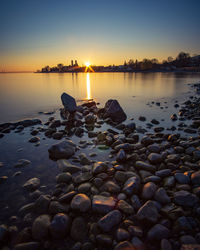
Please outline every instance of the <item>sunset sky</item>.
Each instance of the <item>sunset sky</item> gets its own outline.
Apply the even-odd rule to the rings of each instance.
[[[145,0],[141,1],[135,0],[69,0],[0,0],[0,71],[14,71],[29,70],[34,71],[46,65],[53,66],[59,63],[70,64],[70,59],[77,59],[79,64],[81,65],[88,61],[96,65],[123,64],[124,60],[128,60],[131,58],[140,60],[144,58],[157,58],[161,60],[165,59],[169,56],[175,57],[181,51],[189,52],[191,55],[196,54],[200,54],[200,17],[199,13],[200,7],[200,0]]]

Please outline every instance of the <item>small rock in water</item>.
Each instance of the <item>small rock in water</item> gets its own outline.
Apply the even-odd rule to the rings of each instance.
[[[35,136],[31,138],[30,137],[29,142],[34,143],[41,141],[40,140],[40,138],[36,136]]]
[[[67,159],[74,155],[76,146],[72,141],[68,140],[64,140],[58,143],[53,145],[48,149],[50,158],[55,159]]]
[[[122,215],[119,210],[115,210],[113,211],[112,211],[107,214],[98,221],[98,224],[102,231],[105,232],[110,232],[112,228],[120,223],[122,218]]]
[[[28,180],[23,186],[23,187],[29,191],[33,191],[37,189],[40,185],[40,180],[37,178],[32,178]]]
[[[77,210],[81,211],[79,212],[84,212],[88,211],[91,207],[91,202],[88,196],[84,194],[78,194],[74,196],[71,202],[71,208]]]
[[[24,167],[30,164],[31,162],[29,160],[25,159],[22,159],[18,160],[18,161],[14,166],[15,168],[19,168]]]
[[[70,228],[71,221],[69,216],[62,213],[59,213],[54,216],[52,221],[51,222],[50,226],[50,230],[52,237],[57,239],[64,238],[68,232]]]
[[[36,218],[32,226],[32,235],[35,240],[41,240],[47,237],[48,236],[48,232],[50,224],[50,216],[45,214],[43,215],[42,215]]]

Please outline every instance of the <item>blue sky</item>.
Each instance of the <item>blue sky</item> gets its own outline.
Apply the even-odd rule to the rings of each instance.
[[[194,54],[200,54],[200,17],[199,13],[200,7],[200,1],[196,0],[164,0],[145,0],[141,1],[129,0],[114,0],[101,1],[93,0],[77,1],[59,0],[54,1],[48,0],[0,0],[1,7],[0,10],[0,32],[1,36],[0,43],[0,70],[4,69],[17,70],[34,70],[48,64],[51,66],[61,62],[65,64],[69,63],[71,59],[77,59],[80,64],[88,60],[95,64],[119,64],[130,58],[136,59],[149,58],[157,58],[161,60],[171,56],[175,57],[180,51],[184,51]]]

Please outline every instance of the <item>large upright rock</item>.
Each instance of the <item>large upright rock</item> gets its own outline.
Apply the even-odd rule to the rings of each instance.
[[[107,101],[104,108],[104,112],[103,116],[104,118],[108,118],[108,117],[112,119],[115,122],[120,123],[124,121],[127,117],[125,113],[120,105],[117,100],[113,100],[111,99]]]
[[[75,112],[77,109],[77,107],[75,99],[71,96],[65,93],[64,92],[61,96],[62,103],[65,109],[66,110],[70,112],[71,113]]]
[[[72,141],[68,140],[64,140],[60,142],[51,146],[48,150],[49,152],[49,157],[52,159],[67,159],[74,155],[76,146]]]

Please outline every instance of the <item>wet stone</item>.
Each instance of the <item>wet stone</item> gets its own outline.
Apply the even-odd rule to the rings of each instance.
[[[158,219],[158,211],[156,207],[154,202],[152,201],[148,201],[138,210],[137,215],[137,219],[141,221],[147,221],[152,223],[156,223],[156,222]]]
[[[87,230],[87,225],[85,219],[82,217],[76,217],[73,221],[71,227],[70,236],[71,234],[72,239],[78,242],[83,242],[85,239],[87,235],[88,229]]]
[[[157,188],[157,187],[153,182],[149,182],[147,183],[143,186],[142,195],[143,199],[148,200],[152,198],[153,197],[155,192],[156,192]]]
[[[40,215],[40,216],[36,218],[32,226],[32,235],[34,239],[39,240],[45,239],[48,235],[48,231],[50,224],[50,216],[45,214],[44,215]]]
[[[107,170],[107,164],[106,164],[103,162],[98,162],[94,163],[94,165],[92,171],[94,175],[104,172]]]
[[[134,211],[133,207],[125,201],[124,200],[120,200],[117,205],[117,208],[122,212],[126,214],[132,214]]]
[[[165,238],[168,238],[170,233],[170,232],[168,228],[160,224],[157,224],[155,225],[148,231],[147,236],[148,240],[152,241],[155,240],[161,240]]]
[[[142,161],[136,161],[135,166],[138,170],[144,170],[152,172],[155,172],[156,168],[155,166],[149,164]]]
[[[148,156],[148,161],[149,159],[150,163],[155,164],[161,163],[162,161],[162,156],[160,154],[156,153],[150,153]]]
[[[35,136],[31,138],[30,137],[29,142],[34,143],[41,141],[40,140],[40,138],[36,136]]]
[[[113,210],[115,206],[116,202],[114,198],[112,197],[107,197],[99,195],[95,195],[93,196],[92,205],[92,209],[93,211],[101,214],[105,214]]]
[[[107,214],[98,221],[98,224],[100,228],[103,232],[110,232],[114,226],[116,226],[121,222],[122,216],[119,210],[115,210],[113,211],[112,211]]]
[[[48,149],[50,158],[55,159],[67,159],[74,155],[76,146],[72,141],[66,140],[64,140],[58,143],[53,145]]]
[[[122,242],[120,241],[128,240],[130,236],[129,232],[127,230],[120,228],[118,229],[117,230],[116,235],[117,241]]]
[[[69,216],[65,214],[61,213],[59,213],[54,216],[52,222],[51,220],[50,228],[50,232],[53,238],[60,239],[65,237],[68,232],[70,228],[71,220]]]
[[[135,249],[132,244],[128,241],[123,241],[119,243],[115,246],[114,250],[123,250],[125,249],[130,250],[135,250]]]
[[[174,178],[175,176],[176,181],[180,184],[189,184],[190,182],[190,180],[189,176],[183,173],[175,173]]]
[[[78,194],[74,196],[71,202],[71,208],[77,210],[81,211],[79,212],[84,212],[88,211],[91,207],[91,202],[88,196],[84,194]]]
[[[140,179],[138,177],[134,176],[130,178],[125,182],[123,189],[123,193],[124,192],[128,195],[133,195],[131,194],[137,193],[140,187]]]
[[[70,183],[70,182],[72,178],[71,174],[66,172],[67,173],[62,173],[56,176],[56,182],[59,183]]]
[[[189,193],[191,192],[180,190],[182,191],[175,192],[174,195],[174,203],[181,206],[192,207],[198,202],[198,199],[196,195]]]
[[[58,160],[57,163],[59,169],[63,172],[68,172],[72,174],[76,173],[81,171],[81,167],[71,164],[71,163],[64,159],[60,160]]]
[[[37,189],[40,185],[40,180],[37,178],[32,178],[28,180],[23,186],[26,190],[31,191],[33,191]]]
[[[45,195],[42,195],[36,200],[35,205],[35,212],[39,214],[43,214],[48,212],[49,205],[50,203],[50,199],[49,197]]]
[[[166,204],[170,202],[170,199],[166,192],[164,188],[160,187],[162,188],[160,188],[155,192],[154,199],[162,204]]]

